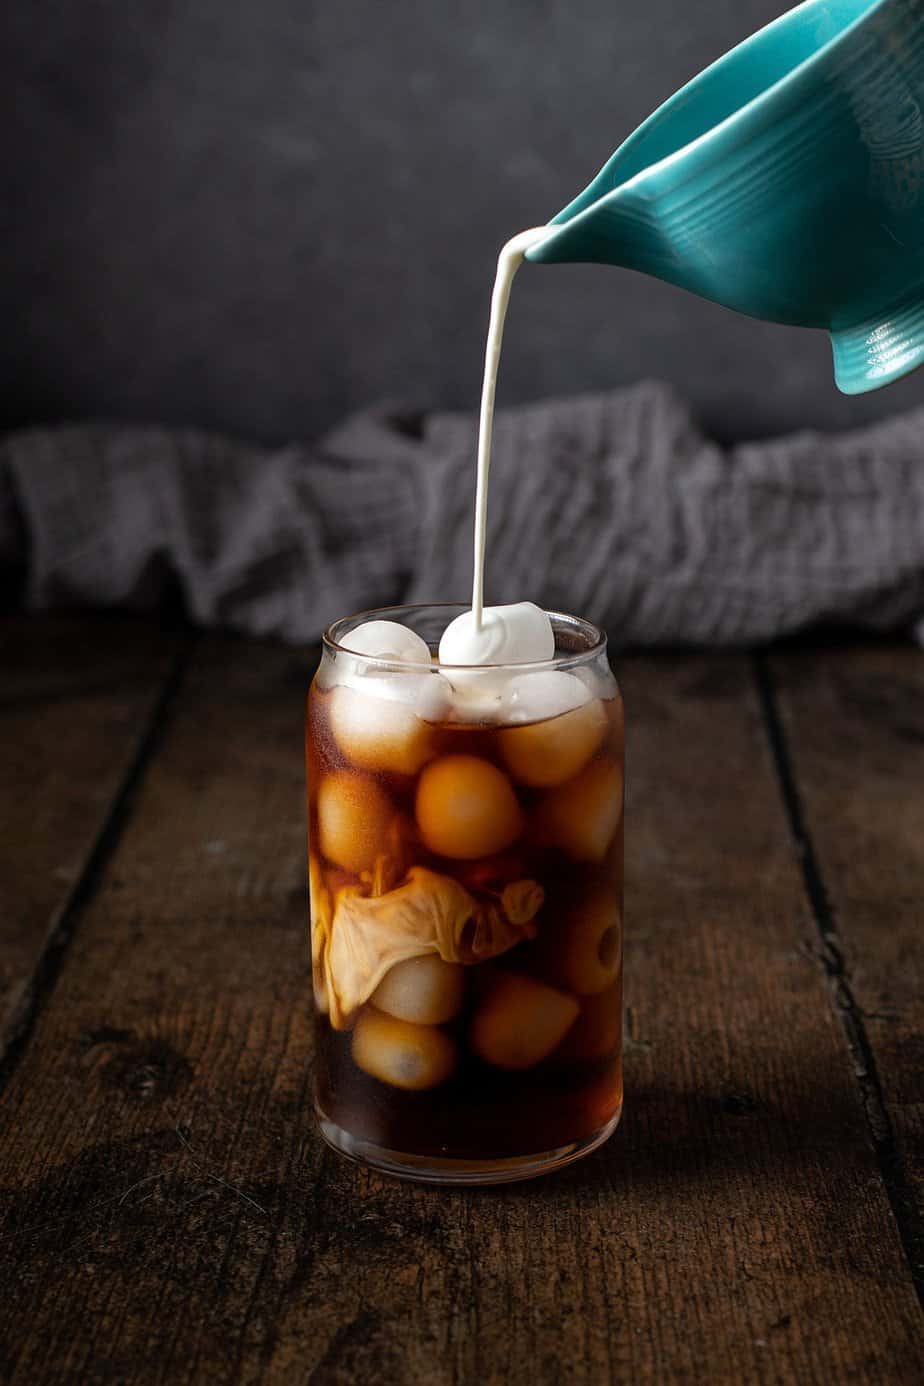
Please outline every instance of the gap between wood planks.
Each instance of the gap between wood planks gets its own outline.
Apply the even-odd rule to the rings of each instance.
[[[50,999],[62,969],[79,915],[92,898],[97,884],[108,862],[115,852],[142,779],[164,735],[171,711],[196,644],[196,636],[191,633],[182,640],[171,662],[145,728],[110,805],[101,829],[81,871],[61,908],[58,920],[49,935],[32,977],[25,1003],[7,1035],[0,1035],[0,1094],[10,1081],[27,1046],[44,1005]]]
[[[767,655],[753,656],[754,675],[767,736],[790,832],[799,858],[804,886],[821,948],[812,952],[829,982],[829,993],[844,1036],[880,1171],[920,1305],[924,1308],[924,1228],[888,1115],[873,1048],[868,1037],[863,1013],[855,998],[834,911],[807,823],[788,741],[780,714],[775,682]]]

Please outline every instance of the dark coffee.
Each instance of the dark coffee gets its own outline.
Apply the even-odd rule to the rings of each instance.
[[[314,979],[317,1016],[317,1099],[323,1121],[381,1151],[451,1163],[536,1157],[587,1144],[615,1121],[622,1103],[622,864],[623,712],[614,682],[576,708],[544,721],[504,725],[447,720],[429,723],[356,680],[339,685],[335,677],[315,683],[309,696],[306,739]]]

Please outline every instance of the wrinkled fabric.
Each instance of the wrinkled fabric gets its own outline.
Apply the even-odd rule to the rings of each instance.
[[[491,478],[486,595],[492,604],[530,599],[550,608],[573,610],[606,627],[617,645],[734,647],[764,642],[821,624],[924,632],[924,409],[838,437],[809,434],[723,449],[703,434],[687,406],[666,386],[643,383],[629,389],[498,411]],[[330,620],[355,610],[406,601],[466,601],[470,590],[477,420],[473,414],[414,413],[386,406],[350,419],[315,446],[266,450],[191,432],[75,425],[10,435],[0,446],[0,568],[25,576],[25,601],[35,610],[67,604],[150,608],[179,586],[194,621],[297,643],[315,642]]]

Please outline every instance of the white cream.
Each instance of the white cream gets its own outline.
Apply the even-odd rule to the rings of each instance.
[[[523,231],[506,243],[500,252],[492,297],[480,412],[475,513],[472,610],[474,614],[474,630],[480,631],[483,621],[484,589],[484,563],[486,539],[487,505],[495,395],[505,319],[513,280],[527,250],[549,234],[548,226]]]
[[[504,665],[545,661],[553,658],[555,650],[554,635],[548,615],[533,602],[520,603],[484,608],[482,615],[482,624],[478,628],[474,610],[464,612],[450,623],[444,632],[439,645],[439,659],[442,666],[483,665]]]

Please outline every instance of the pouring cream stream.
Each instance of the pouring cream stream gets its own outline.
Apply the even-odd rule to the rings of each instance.
[[[548,226],[524,230],[507,242],[500,252],[492,296],[480,411],[476,486],[472,607],[475,631],[480,631],[483,623],[484,591],[484,566],[487,519],[487,504],[496,385],[505,321],[512,283],[527,250],[542,240],[549,232]]]

